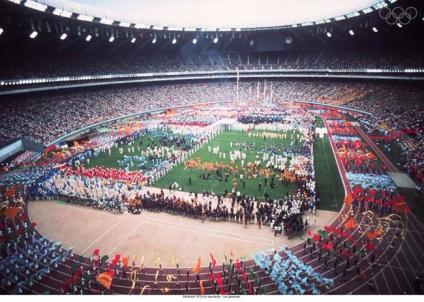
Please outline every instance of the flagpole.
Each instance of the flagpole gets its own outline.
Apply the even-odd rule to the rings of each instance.
[[[237,93],[236,91],[237,95],[237,104],[239,101],[239,70],[237,67]]]
[[[273,88],[272,83],[271,81],[270,88],[270,102],[272,105],[273,101]]]
[[[259,81],[257,81],[257,103],[259,100],[259,92],[260,94],[259,87]]]

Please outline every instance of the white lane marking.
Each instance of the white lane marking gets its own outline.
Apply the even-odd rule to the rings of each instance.
[[[102,238],[106,236],[106,234],[110,232],[114,227],[122,221],[124,220],[124,218],[120,218],[120,219],[105,231],[94,241],[84,249],[81,253],[82,254],[83,254],[96,243],[102,239]]]
[[[157,223],[150,221],[145,221],[145,224],[150,224],[169,228],[174,229],[180,230],[193,233],[201,234],[207,236],[213,237],[222,238],[230,240],[234,240],[243,242],[247,242],[253,244],[261,246],[268,246],[272,243],[270,239],[267,244],[263,243],[258,243],[260,242],[245,239],[235,238],[217,234],[205,232],[196,231],[191,228],[186,228],[177,226],[167,225]]]

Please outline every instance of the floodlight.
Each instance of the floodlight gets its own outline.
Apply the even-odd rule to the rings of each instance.
[[[86,21],[90,22],[93,21],[94,17],[80,14],[81,15],[78,15],[77,19],[79,20]]]
[[[67,38],[67,34],[65,33],[64,33],[60,36],[60,40],[65,40]]]
[[[173,44],[175,45],[177,43],[177,39],[175,38],[173,38],[172,43]]]
[[[109,42],[112,43],[115,39],[116,38],[112,35],[109,39]]]
[[[349,34],[352,36],[356,35],[355,34],[353,30],[349,30]]]
[[[35,31],[32,31],[29,37],[32,39],[36,38],[38,34],[38,32],[34,30]]]
[[[326,34],[328,38],[331,38],[332,36],[333,35],[329,32],[326,33]]]
[[[4,32],[3,28],[0,27],[0,35]]]
[[[156,44],[157,40],[155,36],[152,40],[152,44]]]
[[[129,27],[132,25],[130,23],[126,22],[121,22],[120,21],[119,26],[124,27]]]
[[[217,36],[213,39],[213,43],[216,44],[218,43],[218,37]]]
[[[27,0],[24,4],[24,6],[40,11],[44,12],[47,8],[47,5],[42,4],[35,1],[29,0]]]
[[[372,28],[373,32],[377,33],[378,31],[379,30],[375,27]]]
[[[89,34],[87,35],[85,40],[88,42],[92,39],[92,38],[91,34]]]
[[[194,38],[192,41],[193,44],[196,44],[197,42],[197,38]]]
[[[72,16],[72,12],[71,12],[64,10],[63,10],[60,15],[60,16],[64,17],[69,18]]]
[[[133,45],[136,41],[136,39],[134,36],[131,40],[131,42]]]
[[[114,22],[113,20],[105,18],[101,18],[103,19],[100,19],[100,23],[110,25]]]

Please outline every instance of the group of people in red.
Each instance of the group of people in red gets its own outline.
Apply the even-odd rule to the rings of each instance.
[[[133,183],[144,183],[149,178],[142,173],[143,172],[137,171],[125,171],[121,169],[100,167],[86,168],[84,166],[80,166],[74,169],[69,166],[65,166],[61,169],[68,175],[72,175],[83,176],[90,178],[95,178],[108,179],[120,181],[125,181]]]

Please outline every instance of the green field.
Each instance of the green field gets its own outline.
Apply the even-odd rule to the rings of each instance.
[[[211,173],[211,179],[204,180],[202,177],[205,172],[201,169],[185,168],[184,163],[175,168],[160,180],[153,185],[162,188],[167,188],[176,181],[185,191],[192,192],[200,192],[207,191],[222,194],[226,191],[231,192],[232,188],[233,178],[238,181],[237,191],[248,196],[255,196],[262,199],[266,193],[272,198],[280,198],[291,192],[295,191],[297,186],[294,184],[283,183],[275,177],[276,184],[273,190],[270,186],[270,178],[265,188],[265,178],[260,176],[256,178],[247,179],[244,172],[245,188],[239,178],[239,173],[230,175],[227,182],[218,180],[215,176],[214,172]],[[256,137],[248,137],[247,132],[233,131],[226,131],[221,133],[201,148],[191,156],[191,159],[198,158],[205,162],[218,162],[230,163],[229,152],[239,148],[242,152],[246,153],[245,163],[254,161],[257,155],[261,154],[259,159],[262,159],[261,151],[265,148],[269,148],[273,146],[280,148],[290,147],[292,140],[290,131],[287,139],[273,139],[269,138],[265,139]],[[208,151],[208,146],[215,147],[220,146],[220,151],[227,153],[226,159],[220,159],[219,156]],[[235,165],[240,168],[240,163],[238,160]],[[189,185],[189,178],[193,179],[191,185]],[[233,142],[233,148],[229,147],[231,142]],[[263,184],[260,190],[259,183]],[[245,144],[240,146],[237,144]]]
[[[246,167],[248,162],[252,162],[256,159],[262,160],[262,152],[269,152],[273,148],[280,152],[291,145],[292,141],[294,146],[302,143],[292,138],[293,132],[288,132],[287,138],[269,138],[249,137],[247,132],[233,131],[226,131],[221,133],[193,154],[189,159],[199,159],[203,162],[222,162],[230,165],[229,152],[239,149],[246,154],[245,165],[242,170],[244,175],[245,185],[240,181],[239,172],[229,173],[227,181],[218,179],[212,170],[209,179],[203,179],[204,174],[208,174],[203,169],[185,168],[184,162],[173,168],[170,172],[152,186],[168,189],[170,184],[177,182],[184,191],[200,193],[206,191],[222,194],[226,191],[231,192],[233,187],[233,182],[237,182],[237,192],[262,199],[266,194],[275,199],[283,197],[288,193],[296,191],[297,185],[279,181],[279,175],[275,174],[275,187],[271,188],[271,175],[265,187],[265,177],[247,178]],[[343,188],[328,138],[322,139],[317,138],[314,143],[314,165],[317,182],[316,190],[320,195],[320,209],[336,211],[340,209],[343,201]],[[112,149],[110,157],[108,151],[101,152],[99,156],[90,159],[90,163],[84,162],[87,168],[98,166],[113,168],[123,168],[118,165],[118,160],[122,160],[124,155],[140,155],[141,150],[146,150],[147,146],[162,145],[160,137],[152,137],[147,134],[135,140],[132,146],[135,150],[134,154],[128,151],[129,145],[124,144]],[[215,147],[219,146],[221,152],[226,153],[226,159],[220,158],[218,155],[208,151],[208,146]],[[236,161],[233,166],[241,170],[240,161]],[[145,168],[150,168],[152,163],[149,159]],[[318,117],[316,125],[322,125],[322,121]],[[135,166],[128,170],[141,170]],[[123,154],[119,154],[119,148],[123,148]],[[233,142],[233,148],[229,145]],[[191,177],[191,184],[188,183]],[[262,184],[259,190],[259,183]]]
[[[141,137],[135,140],[132,144],[135,150],[134,154],[129,152],[128,148],[130,147],[128,143],[120,145],[116,147],[111,148],[111,154],[110,157],[108,151],[102,152],[96,157],[90,158],[90,162],[85,161],[84,164],[86,168],[90,168],[98,166],[109,168],[121,168],[118,163],[118,160],[122,160],[124,155],[141,155],[141,150],[145,151],[149,146],[155,145],[160,145],[160,138],[152,138],[147,135],[142,135]],[[135,166],[129,168],[130,171],[137,170],[141,170]],[[152,163],[151,161],[147,161],[147,167],[151,167]],[[123,154],[120,155],[119,148],[123,148]]]
[[[337,211],[341,209],[343,203],[344,195],[343,185],[340,177],[328,137],[324,138],[316,138],[314,142],[314,165],[317,184],[316,189],[320,196],[320,204],[319,208],[323,210]],[[321,118],[316,118],[316,124],[323,124]]]

